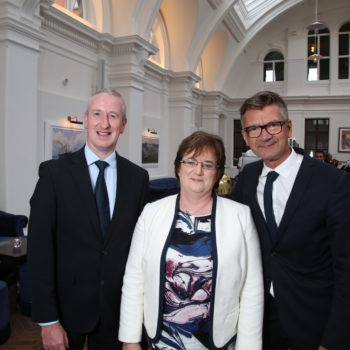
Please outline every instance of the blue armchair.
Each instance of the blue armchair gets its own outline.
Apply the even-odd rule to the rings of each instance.
[[[27,226],[28,220],[27,216],[21,215],[16,215],[4,212],[5,211],[0,211],[0,236],[24,236],[24,232],[23,229]]]
[[[19,287],[18,290],[18,301],[21,312],[28,316],[30,315],[31,303],[29,292],[28,268],[25,259],[17,260],[12,259],[11,257],[1,256],[0,259],[0,272],[1,278],[5,280],[9,285],[18,282]],[[0,240],[7,239],[10,237],[24,237],[24,229],[28,223],[28,218],[23,215],[16,215],[0,211]]]
[[[152,202],[159,199],[163,198],[163,197],[178,193],[179,191],[179,184],[178,180],[174,177],[167,177],[165,178],[161,178],[152,180],[151,179],[149,183],[150,195],[150,201]]]

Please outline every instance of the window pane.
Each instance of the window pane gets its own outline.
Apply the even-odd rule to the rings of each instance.
[[[275,71],[276,81],[283,81],[284,79],[284,62],[276,62],[275,65]]]
[[[339,55],[349,55],[349,34],[340,34],[339,37]]]
[[[315,62],[311,60],[308,60],[308,81],[313,81],[318,80],[318,76],[317,61]]]
[[[314,119],[306,119],[305,122],[305,130],[308,131],[315,131],[317,126],[317,124]]]
[[[328,151],[329,139],[329,119],[305,119],[305,149],[308,154],[312,150],[314,151],[318,149]]]
[[[274,51],[269,53],[265,56],[264,61],[271,60],[283,60],[284,58],[284,57],[280,52]]]
[[[328,80],[329,78],[329,59],[321,59],[320,62],[320,80]]]
[[[307,150],[311,150],[311,149],[315,150],[316,140],[316,134],[312,133],[305,133],[305,147]]]
[[[234,153],[233,165],[236,166],[238,162],[239,157],[242,155],[242,152],[245,152],[248,148],[245,143],[242,136],[241,131],[241,123],[239,119],[235,119],[234,122],[234,133],[233,131],[234,139],[234,144],[233,155]]]
[[[320,48],[319,53],[324,56],[329,56],[330,48],[330,43],[329,45],[330,39],[329,35],[325,36],[320,36]]]
[[[343,25],[341,27],[339,31],[342,32],[350,32],[350,22],[348,22]]]
[[[328,149],[328,132],[326,133],[319,133],[318,136],[317,141],[317,145],[316,145],[318,149]]]
[[[339,58],[338,74],[338,78],[341,79],[349,79],[349,58],[345,57],[343,58]]]
[[[264,63],[264,75],[263,80],[266,82],[272,82],[273,80],[273,63],[271,62],[267,63]]]
[[[329,29],[327,28],[319,30],[319,34],[329,33]]]
[[[321,132],[328,132],[328,120],[326,119],[319,119],[317,123],[318,129]]]

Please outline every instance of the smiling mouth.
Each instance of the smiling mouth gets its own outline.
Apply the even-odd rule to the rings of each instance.
[[[263,143],[259,145],[259,148],[268,148],[275,145],[276,142],[271,142],[269,143]]]
[[[101,136],[106,136],[110,135],[110,132],[105,132],[97,131],[97,134]]]

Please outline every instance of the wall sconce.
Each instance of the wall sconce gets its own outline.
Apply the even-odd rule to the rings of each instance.
[[[67,116],[67,120],[71,123],[76,124],[81,124],[79,125],[83,124],[83,122],[78,120],[78,119],[77,117]]]
[[[147,131],[149,134],[157,135],[157,131],[154,129],[152,129],[148,128]]]

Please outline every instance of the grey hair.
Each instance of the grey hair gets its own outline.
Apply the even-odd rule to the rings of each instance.
[[[105,94],[111,96],[119,97],[122,103],[122,114],[123,119],[126,119],[126,105],[123,97],[119,92],[114,89],[106,88],[105,88],[103,89],[98,90],[91,95],[89,99],[87,108],[86,113],[88,113],[90,108],[91,100],[93,97],[99,94]]]
[[[245,113],[250,110],[261,110],[266,107],[272,105],[276,105],[279,107],[280,113],[284,120],[286,121],[289,119],[287,106],[285,102],[279,94],[269,91],[261,91],[249,98],[244,101],[240,109],[241,121],[242,127],[244,126],[243,123]]]

